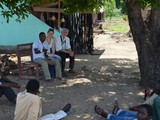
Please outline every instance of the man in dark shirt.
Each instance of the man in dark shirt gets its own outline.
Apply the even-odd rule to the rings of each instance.
[[[13,87],[19,89],[20,89],[20,85],[18,84],[19,83],[13,82],[9,80],[5,77],[1,74],[3,73],[0,73],[0,97],[3,95],[7,96],[5,97],[11,102],[9,103],[14,103],[15,105],[16,101],[16,95],[12,88]]]

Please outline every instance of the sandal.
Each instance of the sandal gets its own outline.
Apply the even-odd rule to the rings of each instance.
[[[105,118],[107,118],[107,114],[108,116],[107,111],[106,113],[103,109],[96,105],[95,108],[95,112],[99,115],[100,115]]]
[[[67,113],[70,113],[71,111],[71,104],[69,103],[67,103],[62,110]]]
[[[116,100],[114,104],[114,108],[113,109],[112,114],[116,114],[119,109],[118,101]]]

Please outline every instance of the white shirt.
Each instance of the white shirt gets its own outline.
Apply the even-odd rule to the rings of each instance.
[[[53,46],[54,39],[52,38],[50,42],[50,43],[49,45],[47,41],[44,41],[43,46],[45,46],[43,47],[47,49],[47,53],[51,53],[51,50]]]
[[[70,42],[70,41],[69,37],[62,38],[62,39],[61,41],[61,36],[59,36],[56,40],[56,51],[64,50],[71,49]]]
[[[152,106],[154,102],[154,99],[159,96],[155,93],[153,95],[146,100],[143,104],[148,104]]]
[[[40,53],[36,54],[34,49],[36,48],[41,51],[43,50],[43,43],[39,40],[37,41],[35,41],[32,46],[33,60],[35,60],[37,58],[45,58],[44,55],[44,53]]]

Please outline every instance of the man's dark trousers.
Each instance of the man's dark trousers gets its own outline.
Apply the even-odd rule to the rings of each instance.
[[[69,66],[69,67],[72,71],[74,67],[74,56],[72,57],[69,56],[69,54],[62,52],[57,52],[55,53],[61,57],[62,73],[63,71],[64,73],[65,66],[66,58],[69,58],[70,59]]]
[[[4,87],[0,86],[0,97],[4,94],[8,100],[12,103],[15,103],[17,95],[16,97],[16,95],[12,88],[9,87],[9,88]],[[0,82],[4,83],[5,81],[6,80],[0,79]]]

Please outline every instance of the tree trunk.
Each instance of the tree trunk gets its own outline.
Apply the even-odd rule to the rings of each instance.
[[[151,10],[151,13],[149,18],[148,21],[144,21],[142,17],[141,10],[140,6],[133,1],[131,1],[126,3],[130,28],[132,33],[138,56],[139,65],[141,78],[141,84],[146,87],[150,87],[154,88],[156,84],[156,82],[160,80],[160,9],[155,10]]]

